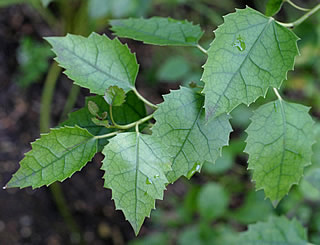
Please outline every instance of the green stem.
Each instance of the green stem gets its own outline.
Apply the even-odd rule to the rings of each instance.
[[[62,70],[54,60],[50,67],[47,75],[42,93],[40,115],[40,132],[45,133],[49,131],[50,126],[51,108],[52,100],[56,82]],[[75,234],[78,234],[81,241],[81,235],[80,231],[75,222],[68,207],[61,188],[60,183],[56,182],[48,186],[52,194],[53,199],[56,205],[59,212],[65,221],[70,230]]]
[[[50,127],[50,123],[51,107],[53,95],[56,84],[56,82],[61,72],[61,69],[55,61],[54,60],[50,67],[47,75],[42,93],[41,101],[40,116],[40,132],[43,133],[49,132],[48,131]]]
[[[202,52],[207,55],[208,54],[207,50],[203,48],[203,47],[198,44],[197,45],[196,47]]]
[[[150,102],[146,99],[138,92],[136,88],[133,88],[134,93],[136,94],[139,99],[145,103],[145,104],[154,109],[157,109],[158,107],[158,106]]]
[[[304,15],[295,21],[290,23],[284,23],[277,21],[277,23],[285,27],[289,28],[293,28],[301,24],[302,23],[311,16],[317,12],[320,8],[320,4],[317,5]]]
[[[60,121],[62,121],[66,118],[68,113],[72,110],[77,100],[78,95],[80,91],[80,87],[78,85],[74,84],[73,84],[70,91],[64,107],[62,114],[61,113]]]
[[[57,20],[53,14],[49,11],[48,10],[48,9],[43,7],[42,4],[38,1],[30,1],[30,3],[34,9],[36,9],[43,19],[47,22],[49,26],[53,27],[57,24]]]
[[[114,125],[107,128],[116,128],[121,130],[125,130],[135,127],[135,126],[143,123],[153,118],[153,116],[155,115],[151,114],[139,120],[129,124],[124,125],[120,125],[116,123],[115,123],[112,113],[112,108],[110,105],[110,118],[113,124]]]
[[[297,5],[290,0],[285,0],[285,1],[295,8],[302,11],[306,11],[304,12],[310,11],[310,9],[304,8]]]
[[[281,101],[283,100],[281,96],[276,88],[273,88],[274,91],[280,102]]]
[[[99,139],[108,138],[116,135],[122,132],[123,131],[117,131],[107,134],[96,136],[94,136],[94,139]]]

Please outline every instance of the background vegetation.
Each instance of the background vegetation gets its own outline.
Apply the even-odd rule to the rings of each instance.
[[[98,155],[82,171],[60,185],[54,185],[49,192],[48,188],[0,191],[1,208],[0,217],[0,244],[76,244],[80,243],[95,244],[189,244],[231,244],[232,234],[247,229],[248,224],[266,220],[271,215],[285,215],[290,218],[295,217],[308,229],[309,240],[315,244],[320,244],[320,193],[305,180],[284,199],[277,208],[273,209],[269,200],[265,200],[262,191],[255,192],[247,169],[247,156],[244,152],[246,134],[242,131],[248,126],[252,110],[260,104],[259,100],[250,107],[241,106],[232,113],[232,124],[235,129],[231,136],[231,142],[215,165],[204,165],[201,175],[195,174],[191,180],[182,179],[173,185],[169,185],[164,200],[157,202],[157,210],[152,212],[152,219],[147,219],[137,239],[120,211],[115,211],[110,190],[103,189],[102,178],[103,172],[99,170],[102,156]],[[223,22],[222,16],[247,5],[264,13],[266,1],[200,0],[196,1],[188,0],[71,0],[41,1],[48,4],[48,9],[38,0],[12,1],[0,0],[0,92],[0,181],[3,186],[17,168],[24,152],[30,149],[29,143],[39,136],[39,131],[44,132],[58,124],[71,111],[84,106],[84,97],[89,95],[88,91],[74,86],[52,61],[53,53],[42,37],[70,33],[86,35],[94,31],[112,36],[108,28],[108,21],[113,18],[162,16],[189,20],[199,24],[206,31],[201,43],[207,48],[214,37],[213,31]],[[122,40],[127,42],[131,50],[137,53],[137,59],[141,65],[137,85],[143,95],[155,103],[160,103],[163,95],[182,84],[187,87],[190,82],[198,82],[202,73],[201,65],[205,62],[205,57],[196,49],[151,46],[129,40]],[[282,92],[287,100],[293,100],[312,107],[311,113],[317,122],[320,115],[320,14],[318,13],[295,29],[295,33],[303,38],[298,42],[301,54],[296,61],[295,71],[288,74],[288,80],[284,82]],[[298,18],[302,13],[286,4],[276,17],[281,21],[289,22]],[[320,140],[314,146],[313,165],[305,171],[305,177],[314,168],[320,166]],[[297,5],[313,7],[317,1],[296,1]],[[272,92],[266,96],[270,100],[275,98]],[[316,133],[320,137],[320,125]]]

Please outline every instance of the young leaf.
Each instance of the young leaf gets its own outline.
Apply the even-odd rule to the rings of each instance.
[[[52,45],[53,49],[57,56],[56,60],[60,65],[62,67],[66,69],[65,74],[77,84],[88,89],[93,93],[104,95],[107,88],[115,84],[127,91],[131,90],[134,86],[139,66],[137,63],[135,55],[131,53],[127,45],[123,45],[117,38],[111,40],[106,36],[93,33],[87,38],[69,34],[64,37],[49,37],[45,39]]]
[[[22,188],[30,186],[33,188],[37,188],[44,185],[48,185],[56,181],[62,181],[69,177],[77,171],[81,170],[93,157],[97,151],[97,142],[92,135],[85,129],[75,126],[77,127],[65,127],[57,129],[51,129],[50,133],[41,135],[41,138],[32,143],[32,150],[25,154],[24,158],[20,163],[20,167],[6,186],[7,187],[18,187]]]
[[[244,245],[257,245],[255,244],[264,245],[274,244],[291,245],[295,244],[298,245],[308,245],[307,237],[307,233],[303,226],[296,220],[294,219],[290,221],[285,217],[270,217],[267,222],[259,222],[255,224],[249,226],[248,231],[241,233],[237,244]]]
[[[225,114],[207,122],[205,119],[205,112],[203,108],[204,97],[196,93],[191,89],[183,87],[180,90],[173,91],[168,95],[164,96],[164,101],[159,107],[154,116],[156,123],[152,130],[155,136],[161,138],[162,142],[168,146],[169,153],[173,156],[172,165],[172,171],[167,174],[169,182],[173,182],[183,175],[189,178],[197,171],[201,169],[202,164],[206,161],[214,163],[220,154],[222,147],[228,144],[229,139],[229,135],[232,130],[229,120],[229,116]]]
[[[89,111],[91,115],[95,116],[98,115],[99,111],[99,107],[98,106],[95,102],[91,101],[88,101],[87,105],[88,111]]]
[[[74,112],[69,114],[69,119],[63,122],[60,126],[64,126],[66,125],[71,126],[78,125],[79,127],[87,129],[90,133],[96,136],[110,133],[114,131],[114,129],[109,129],[103,126],[99,126],[95,124],[92,120],[92,116],[88,109],[88,103],[91,101],[95,103],[99,108],[98,114],[101,115],[105,111],[109,112],[109,107],[108,105],[102,96],[93,96],[86,98],[86,105],[85,107]],[[126,124],[131,123],[138,120],[146,115],[146,111],[144,103],[140,100],[137,97],[132,91],[127,94],[127,100],[122,106],[113,108],[113,112],[114,118],[118,124]],[[108,143],[108,139],[107,138],[103,139],[98,139],[98,151],[102,151],[103,147]]]
[[[137,134],[133,132],[119,134],[110,140],[110,143],[104,148],[103,153],[106,157],[103,161],[102,169],[106,172],[104,176],[105,182],[105,188],[112,188],[112,196],[115,202],[116,208],[122,210],[126,218],[132,226],[137,235],[146,216],[149,217],[151,211],[155,206],[155,199],[163,199],[163,192],[168,181],[165,174],[170,170],[170,166],[165,149],[158,138],[148,135]]]
[[[242,103],[249,105],[259,97],[265,95],[269,86],[278,88],[286,77],[287,71],[293,69],[294,59],[298,52],[296,41],[298,40],[297,36],[292,32],[286,28],[276,23],[273,18],[269,18],[248,7],[245,9],[237,10],[236,13],[225,16],[225,23],[215,31],[216,37],[208,51],[208,59],[204,67],[204,71],[202,79],[205,83],[205,87],[204,85],[206,117],[217,116],[223,113],[232,111],[235,107]]]
[[[278,13],[281,8],[282,4],[283,4],[284,0],[270,0],[267,2],[266,9],[266,15],[268,16],[272,16]]]
[[[105,94],[104,98],[109,105],[116,106],[121,106],[125,101],[126,96],[124,90],[116,86],[110,86],[107,90]]]
[[[149,19],[136,19],[132,18],[128,19],[111,20],[112,29],[118,37],[130,38],[135,40],[142,41],[147,44],[162,45],[187,46],[196,46],[199,40],[203,34],[199,25],[194,25],[186,20],[182,21],[169,18],[157,17],[153,17]]]
[[[300,105],[278,100],[264,105],[257,109],[251,119],[252,122],[246,131],[248,135],[246,140],[247,144],[245,150],[249,155],[249,164],[248,169],[253,170],[253,179],[256,183],[256,190],[264,189],[266,197],[270,198],[276,206],[280,200],[288,193],[292,185],[298,183],[303,174],[303,168],[311,163],[313,136],[313,121],[308,112],[310,108]]]

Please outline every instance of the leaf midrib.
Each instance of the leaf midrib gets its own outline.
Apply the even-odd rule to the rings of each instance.
[[[273,21],[273,19],[269,17],[269,21],[268,21],[263,29],[251,47],[243,61],[240,65],[238,69],[234,72],[232,76],[229,80],[226,87],[223,91],[223,92],[219,94],[218,99],[215,104],[215,106],[209,111],[210,114],[206,116],[209,117],[213,114],[217,107],[222,97],[228,89],[230,86],[232,81],[236,75],[240,72],[241,72],[241,69],[244,64],[250,56],[252,51],[254,48],[257,42],[260,40],[266,29]],[[231,109],[229,107],[228,111],[229,113]],[[245,81],[244,82],[245,84]]]
[[[125,81],[120,79],[101,69],[100,67],[96,66],[80,56],[75,52],[64,46],[64,48],[63,49],[67,51],[71,54],[75,56],[75,57],[79,59],[87,65],[90,66],[111,79],[112,79],[119,82],[124,84],[125,86],[127,83],[127,87],[132,89],[134,87],[131,85],[131,81],[130,78],[126,77],[128,78],[128,81]],[[59,57],[55,58],[58,60],[59,60]],[[127,72],[126,70],[126,73],[128,76]],[[99,95],[103,95],[103,92],[102,94]],[[105,82],[104,80],[103,84]],[[76,80],[75,82],[77,83]],[[96,48],[96,45],[95,46]]]
[[[76,144],[68,148],[71,151],[64,151],[67,152],[59,157],[55,157],[57,158],[55,160],[50,162],[48,165],[44,166],[42,166],[39,162],[38,164],[43,168],[41,168],[38,170],[34,171],[30,174],[29,175],[25,175],[21,178],[16,178],[18,179],[14,182],[20,181],[29,177],[41,171],[42,171],[48,167],[52,165],[56,162],[62,159],[67,155],[72,152],[79,147],[85,143],[83,142],[87,142],[90,140],[95,138],[93,137],[89,137],[91,138],[88,138],[79,143]],[[26,155],[33,158],[38,162],[38,159],[33,155]],[[43,146],[39,144],[35,144],[38,146],[43,147]],[[10,183],[9,181],[8,186],[10,186],[9,183]],[[55,156],[52,152],[51,154],[52,154]],[[42,176],[41,179],[43,180]],[[32,186],[34,186],[33,184]]]
[[[175,44],[185,45],[196,46],[197,44],[196,42],[192,43],[186,42],[182,42],[179,40],[177,40],[169,38],[164,37],[156,34],[151,34],[153,33],[143,31],[140,29],[138,29],[133,26],[122,24],[116,24],[115,26],[125,27],[126,28],[130,28],[135,31],[149,36],[158,38],[164,41],[168,41],[175,42]],[[152,44],[155,42],[149,41],[144,41],[140,39],[134,38],[134,40],[140,40],[144,43],[148,44]],[[126,35],[120,35],[118,36],[129,37]],[[166,44],[159,44],[160,46],[164,46]],[[185,37],[184,31],[183,34],[181,34]],[[198,36],[197,39],[198,41]],[[116,30],[115,32],[117,32]]]

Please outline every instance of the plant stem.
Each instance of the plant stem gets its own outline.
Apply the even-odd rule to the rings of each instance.
[[[158,107],[158,106],[150,102],[146,99],[138,92],[136,88],[133,88],[133,91],[141,101],[143,101],[145,104],[154,109],[157,109]]]
[[[55,27],[56,23],[57,25],[57,20],[53,14],[45,8],[42,5],[39,1],[30,1],[30,3],[34,9],[36,9],[41,16],[47,23],[50,27]]]
[[[274,91],[280,102],[281,101],[283,100],[277,89],[278,88],[273,88]]]
[[[73,84],[70,91],[67,99],[62,113],[60,118],[60,122],[64,120],[67,116],[67,115],[73,108],[76,102],[78,95],[80,91],[80,87],[78,85],[74,84]]]
[[[50,67],[46,78],[44,87],[42,93],[40,115],[40,132],[45,133],[49,131],[50,125],[51,105],[56,82],[62,70],[54,60]],[[78,234],[81,237],[79,229],[73,218],[63,195],[63,192],[59,183],[55,182],[49,186],[54,201],[59,211],[69,228],[74,234]]]
[[[290,0],[285,0],[285,1],[295,8],[302,11],[306,11],[304,12],[310,11],[310,9],[304,8],[297,5]]]
[[[114,125],[114,127],[113,126],[107,128],[115,128],[122,130],[126,130],[134,127],[138,124],[138,125],[143,123],[153,118],[153,116],[155,115],[151,114],[145,117],[140,119],[140,120],[134,122],[126,125],[120,125],[115,123],[113,119],[112,112],[110,109],[110,118],[111,120]]]
[[[94,136],[94,139],[101,139],[111,137],[116,135],[122,132],[123,131],[117,131],[107,134],[96,136]]]
[[[320,4],[317,5],[308,12],[301,17],[295,21],[290,23],[284,23],[277,21],[277,23],[285,27],[289,28],[293,28],[301,24],[302,23],[311,16],[317,12],[320,8]]]
[[[196,47],[199,49],[199,50],[205,54],[208,54],[206,48],[205,50],[202,46],[201,47],[198,43]]]
[[[56,83],[61,71],[61,69],[55,61],[53,61],[50,67],[47,75],[42,93],[41,101],[40,116],[40,132],[43,133],[49,132],[48,131],[50,127],[50,121],[51,107],[53,95]]]

